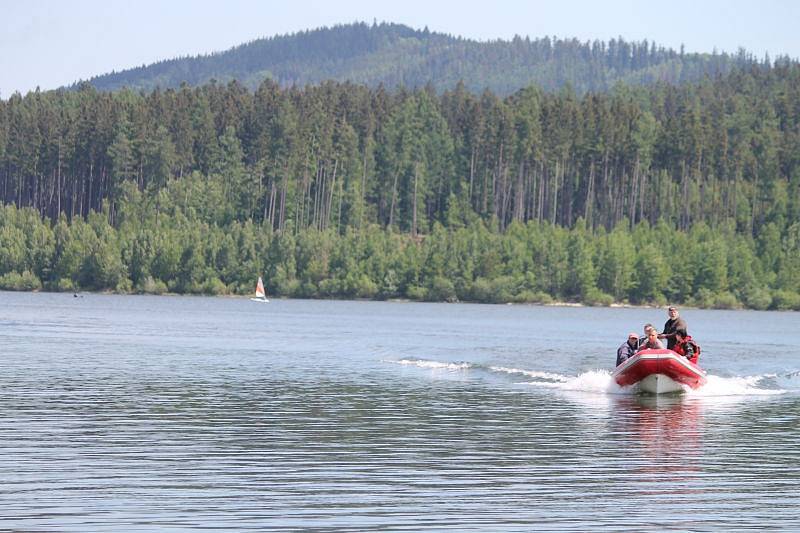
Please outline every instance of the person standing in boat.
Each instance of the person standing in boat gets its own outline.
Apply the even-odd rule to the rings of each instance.
[[[697,344],[687,332],[685,329],[680,328],[675,331],[676,339],[674,350],[677,354],[685,357],[692,363],[697,364],[700,352],[700,348]]]
[[[673,350],[676,343],[676,338],[675,333],[677,329],[683,329],[685,332],[688,328],[684,319],[680,317],[677,308],[671,305],[668,309],[669,320],[665,324],[662,332],[659,336],[660,339],[667,339],[667,349]]]
[[[639,338],[637,334],[633,332],[629,334],[627,341],[618,348],[617,355],[616,366],[618,366],[632,356],[638,351],[639,343]]]

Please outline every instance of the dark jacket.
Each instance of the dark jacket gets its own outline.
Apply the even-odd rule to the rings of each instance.
[[[618,348],[617,355],[616,365],[618,366],[626,360],[634,355],[638,350],[638,342],[632,346],[626,341]]]
[[[681,329],[688,330],[685,320],[679,316],[675,319],[669,319],[665,324],[662,333],[667,340],[667,349],[673,350],[676,343],[675,334],[676,329]]]

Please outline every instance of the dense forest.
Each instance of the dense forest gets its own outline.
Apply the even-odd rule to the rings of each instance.
[[[618,83],[638,85],[660,82],[681,83],[729,72],[734,67],[747,67],[759,63],[746,52],[701,54],[667,49],[647,41],[627,43],[623,38],[591,42],[547,37],[536,39],[516,37],[510,41],[498,40],[481,42],[395,24],[373,24],[357,23],[256,40],[226,51],[203,56],[178,58],[93,78],[88,82],[99,90],[116,90],[126,87],[134,90],[177,89],[184,83],[195,87],[215,80],[223,84],[234,80],[253,91],[267,78],[283,87],[302,86],[330,80],[360,84],[375,88],[381,85],[392,90],[397,87],[420,88],[429,84],[439,92],[453,88],[461,79],[468,91],[479,92],[487,89],[501,96],[506,96],[524,87],[536,85],[549,92],[570,84],[578,94],[608,90]]]
[[[608,305],[611,301],[688,303],[702,306],[800,309],[800,68],[797,64],[755,65],[694,84],[617,87],[607,93],[579,94],[568,88],[552,93],[531,86],[506,97],[468,91],[463,84],[439,94],[433,87],[394,91],[344,83],[286,88],[267,80],[253,92],[236,82],[139,93],[131,91],[99,92],[87,84],[74,91],[35,92],[0,101],[0,261],[0,287],[206,293],[250,293],[255,277],[264,274],[269,293],[283,296],[393,298],[440,300],[545,302],[555,299]]]

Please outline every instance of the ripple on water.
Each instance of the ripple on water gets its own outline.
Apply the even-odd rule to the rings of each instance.
[[[4,371],[0,376],[0,488],[2,525],[13,530],[108,531],[161,531],[212,528],[227,530],[481,530],[500,531],[616,529],[659,530],[797,529],[796,500],[800,400],[797,371],[726,369],[725,378],[711,374],[706,391],[669,397],[638,396],[613,386],[604,353],[586,362],[587,346],[558,346],[559,357],[533,358],[531,346],[553,346],[555,333],[514,329],[518,323],[543,319],[536,308],[458,307],[458,319],[442,317],[442,307],[361,304],[356,302],[277,302],[266,317],[232,299],[163,299],[101,300],[72,313],[60,310],[59,320],[47,320],[48,308],[36,308],[47,327],[36,330],[37,316],[21,316],[3,332]],[[602,325],[601,311],[569,310],[569,318],[582,314]],[[547,308],[548,325],[557,328],[560,310]],[[125,331],[121,342],[113,342],[115,330]],[[92,329],[81,324],[103,315]],[[125,301],[124,312],[115,309],[112,301]],[[303,336],[312,324],[319,333]],[[215,322],[212,336],[204,329]]]

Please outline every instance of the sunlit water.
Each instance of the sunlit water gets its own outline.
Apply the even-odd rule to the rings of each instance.
[[[800,314],[683,310],[702,351],[701,365],[709,371],[709,384],[698,391],[667,397],[639,396],[618,388],[609,377],[617,346],[645,322],[664,323],[664,310],[276,300],[264,305],[244,299],[0,293],[0,530],[63,531],[313,530],[317,531],[544,530],[728,530],[800,528]]]

